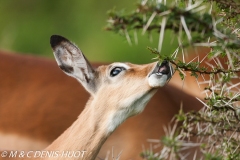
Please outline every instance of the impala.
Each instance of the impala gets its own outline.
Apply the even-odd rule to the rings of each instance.
[[[164,86],[172,76],[173,70],[167,61],[163,61],[160,66],[157,62],[145,65],[136,65],[128,63],[116,63],[106,66],[101,66],[96,69],[93,68],[79,49],[66,39],[60,36],[55,35],[51,37],[51,45],[54,51],[54,55],[59,66],[66,74],[77,79],[82,85],[91,95],[91,96],[84,109],[78,119],[74,122],[72,126],[68,129],[49,146],[45,150],[51,151],[53,150],[64,151],[68,150],[72,151],[85,150],[86,154],[82,159],[90,160],[94,160],[107,137],[110,136],[115,129],[128,118],[142,112],[145,106],[150,99],[156,92],[158,88]]]
[[[60,36],[55,35],[51,37],[50,43],[54,51],[54,55],[59,66],[66,74],[77,79],[87,91],[91,94],[90,98],[81,114],[75,122],[59,137],[50,145],[44,150],[49,151],[77,151],[81,150],[87,152],[81,159],[91,160],[95,159],[102,145],[115,129],[128,118],[142,112],[145,106],[150,99],[156,92],[158,88],[164,86],[172,76],[173,70],[167,61],[163,61],[160,66],[157,62],[145,65],[136,65],[128,63],[116,63],[106,66],[101,66],[96,69],[93,68],[80,50],[65,38]]]
[[[6,77],[0,80],[1,89],[0,93],[2,98],[0,102],[1,116],[0,122],[1,134],[0,149],[5,149],[11,142],[18,141],[12,146],[7,149],[38,149],[45,146],[72,122],[78,111],[84,109],[81,105],[87,98],[86,92],[81,91],[81,87],[77,88],[76,83],[70,79],[61,75],[54,67],[52,61],[32,58],[23,58],[18,56],[6,55],[2,55],[0,64],[4,71],[0,72],[1,77]],[[123,124],[110,138],[105,145],[100,157],[106,154],[106,150],[110,150],[112,146],[115,146],[115,152],[119,152],[120,150],[125,149],[120,159],[137,158],[141,150],[141,144],[148,138],[159,138],[163,133],[162,126],[166,124],[179,109],[180,101],[186,102],[183,104],[191,104],[190,106],[184,105],[187,110],[192,109],[198,109],[201,105],[189,95],[181,92],[178,88],[169,85],[158,91],[143,114],[134,118],[129,119],[127,123]],[[136,96],[146,87],[143,82],[147,83],[147,78],[141,79],[142,73],[145,69],[146,74],[157,65],[156,63],[149,64],[144,66],[120,63],[114,63],[111,69],[106,66],[99,67],[97,70],[93,70],[86,59],[82,56],[83,60],[88,68],[84,68],[89,70],[88,74],[82,74],[84,70],[78,70],[83,79],[87,80],[89,78],[83,76],[90,76],[90,81],[92,71],[99,76],[95,79],[101,87],[97,89],[97,93],[101,90],[105,93],[98,97],[111,97],[117,100],[122,97],[117,96],[121,89],[123,89],[123,93],[130,97],[130,92],[125,92],[124,87],[128,89],[135,87],[135,93],[132,97]],[[54,50],[62,51],[75,52],[79,51],[81,56],[82,52],[63,37],[61,42],[56,40]],[[123,114],[115,123],[108,128],[110,134],[121,121],[130,116],[139,112],[143,109],[145,104],[143,102],[142,106],[135,104],[136,108],[127,114]],[[93,88],[88,86],[77,77],[73,73],[66,72],[74,68],[67,63],[63,63],[62,67],[65,72],[78,79],[95,98]],[[111,78],[109,70],[109,80],[105,81],[99,81],[99,77],[101,75],[107,70],[116,68],[112,74],[119,73]],[[123,78],[132,74],[135,69],[142,70],[136,74],[137,79],[132,78],[129,80],[117,81],[116,77]],[[149,81],[153,86],[152,91],[148,93],[148,97],[141,97],[146,103],[157,89],[150,78]],[[70,63],[71,57],[66,57],[66,53],[56,57],[60,65],[66,59]],[[130,99],[117,102],[123,112],[124,105],[129,105]],[[114,108],[110,106],[105,114],[113,119],[114,115]],[[113,89],[113,91],[102,89],[103,82],[110,85],[108,87]],[[85,121],[80,131],[89,126]],[[31,145],[24,148],[24,144],[33,144]],[[142,79],[140,87],[136,86]],[[128,85],[117,85],[124,82]],[[8,92],[13,93],[8,97]],[[61,108],[65,103],[66,107]],[[63,68],[64,64],[68,68]],[[50,84],[52,80],[55,84]],[[98,115],[97,119],[103,115]],[[86,112],[87,107],[82,113]],[[14,140],[8,141],[14,137]],[[176,82],[181,85],[180,81]],[[105,110],[100,108],[102,112]],[[33,84],[30,83],[33,79]],[[71,63],[75,65],[78,63]]]

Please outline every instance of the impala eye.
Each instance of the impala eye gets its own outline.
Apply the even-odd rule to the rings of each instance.
[[[110,76],[113,77],[117,75],[122,71],[126,69],[122,67],[116,67],[112,69],[110,73]]]

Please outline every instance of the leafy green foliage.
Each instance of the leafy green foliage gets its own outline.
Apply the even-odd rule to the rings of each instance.
[[[240,159],[240,88],[239,90],[240,64],[240,3],[236,0],[214,0],[201,2],[197,0],[184,0],[167,3],[163,1],[142,0],[137,6],[136,10],[129,14],[122,12],[111,11],[109,14],[109,23],[105,29],[118,33],[127,37],[130,42],[131,32],[142,30],[142,34],[149,33],[159,34],[159,41],[157,49],[149,47],[150,52],[161,62],[163,59],[170,61],[183,80],[188,72],[197,79],[203,78],[202,83],[207,84],[204,90],[206,96],[204,100],[198,100],[205,106],[199,111],[194,111],[186,113],[180,110],[179,114],[175,116],[175,122],[172,128],[165,129],[166,135],[159,142],[162,146],[159,151],[147,151],[142,153],[142,157],[147,160],[184,159],[196,159],[200,157],[207,160]],[[178,40],[178,47],[172,55],[162,53],[164,34],[166,30],[170,30],[175,34],[174,38]],[[193,48],[198,47],[204,47],[209,49],[209,53],[202,58],[200,54],[188,62],[186,62],[184,57],[186,56],[185,49],[190,46]],[[176,55],[182,54],[181,57]]]

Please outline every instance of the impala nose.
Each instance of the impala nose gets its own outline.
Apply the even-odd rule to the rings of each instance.
[[[159,72],[163,74],[168,74],[170,70],[169,67],[168,61],[164,60],[161,64],[158,71]]]

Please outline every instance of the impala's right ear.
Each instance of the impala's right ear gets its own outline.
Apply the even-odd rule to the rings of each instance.
[[[52,48],[53,49],[55,58],[59,66],[66,74],[75,78],[79,81],[80,81],[83,86],[91,93],[94,92],[95,88],[95,81],[94,83],[95,76],[95,72],[93,68],[92,67],[79,48],[64,37],[57,35],[52,35],[50,39],[50,43]]]

